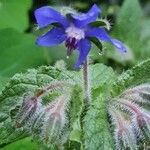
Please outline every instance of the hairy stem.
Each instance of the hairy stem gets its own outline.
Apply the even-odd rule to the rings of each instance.
[[[90,100],[91,100],[90,96],[90,92],[89,79],[88,65],[88,58],[87,58],[83,66],[83,76],[84,86],[85,100],[85,104],[88,105],[90,104]]]

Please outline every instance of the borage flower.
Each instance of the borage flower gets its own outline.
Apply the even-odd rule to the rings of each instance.
[[[126,50],[125,46],[119,41],[116,39],[112,39],[106,32],[104,27],[93,27],[91,23],[95,22],[98,17],[101,13],[101,10],[94,4],[90,10],[86,13],[78,14],[72,13],[68,15],[64,16],[62,14],[55,10],[51,7],[47,6],[43,7],[40,8],[35,11],[35,17],[37,21],[39,28],[43,28],[55,23],[58,26],[55,26],[45,34],[37,38],[37,44],[41,46],[47,46],[45,47],[54,46],[60,44],[65,41],[65,44],[68,50],[67,49],[67,54],[68,56],[72,54],[73,50],[78,50],[79,52],[79,57],[75,65],[76,68],[79,68],[81,64],[83,64],[91,48],[91,38],[95,38],[100,41],[105,41],[110,43],[114,45],[115,47],[123,52],[127,51]]]

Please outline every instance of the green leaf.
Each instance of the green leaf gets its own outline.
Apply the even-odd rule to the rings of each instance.
[[[35,67],[44,63],[44,50],[39,47],[35,45],[35,39],[32,35],[19,33],[15,30],[9,28],[5,28],[7,29],[0,30],[0,43],[1,47],[0,54],[0,68],[1,68],[0,72],[0,76],[12,76],[14,73],[23,71],[23,70],[31,67]]]
[[[70,105],[71,110],[69,115],[70,117],[70,124],[71,126],[69,138],[70,141],[68,142],[75,143],[76,143],[77,146],[78,144],[81,150],[83,146],[82,143],[82,138],[81,140],[82,135],[81,122],[80,123],[81,117],[81,116],[83,109],[83,95],[81,87],[77,86],[75,86],[73,91],[72,94],[71,107]],[[67,146],[71,149],[75,148],[73,147]]]
[[[103,64],[102,64],[96,63],[98,64],[90,65],[89,66],[89,77],[90,85],[92,89],[96,89],[100,86],[109,85],[117,79],[117,78],[116,74],[111,67],[108,67]],[[68,71],[66,70],[65,74],[71,79],[79,85],[83,86],[83,82],[82,77],[83,72],[82,68],[79,72],[73,71]]]
[[[9,0],[11,1],[5,0],[1,0],[0,3],[0,29],[11,27],[21,32],[22,32],[27,29],[28,25],[28,11],[31,6],[31,2],[33,1],[27,0]]]
[[[102,64],[94,64],[96,65],[91,65],[89,69],[91,70],[89,72],[90,76],[90,80],[92,88],[95,89],[99,87],[100,86],[108,85],[109,86],[115,79],[116,81],[116,75],[111,67],[108,67]]]
[[[108,122],[106,104],[104,92],[102,95],[103,88],[102,88],[98,90],[102,92],[101,93],[97,98],[93,98],[92,104],[89,108],[89,109],[85,117],[84,122],[83,130],[84,132],[84,141],[85,139],[84,146],[85,146],[84,149],[89,150],[96,150],[94,149],[103,150],[112,150],[114,149],[113,140],[111,134],[109,130],[109,126]],[[109,89],[104,89],[107,90]]]
[[[134,67],[132,69],[128,70],[121,75],[122,76],[119,76],[117,80],[114,84],[111,91],[112,91],[113,97],[115,94],[115,96],[119,94],[120,94],[120,92],[129,87],[138,85],[139,84],[146,83],[144,82],[150,81],[150,59],[146,60],[138,64]]]

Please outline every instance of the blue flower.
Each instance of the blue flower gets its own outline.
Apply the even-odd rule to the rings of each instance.
[[[72,54],[73,50],[78,50],[79,52],[79,56],[77,61],[75,65],[75,67],[79,68],[84,62],[91,48],[91,43],[90,38],[94,37],[101,41],[105,41],[110,43],[114,45],[115,47],[125,53],[126,49],[126,48],[121,42],[116,39],[112,39],[106,32],[104,27],[95,27],[91,26],[91,23],[95,22],[98,17],[101,13],[101,10],[94,4],[90,10],[86,13],[78,14],[69,14],[69,17],[63,15],[51,7],[47,6],[39,8],[40,9],[35,10],[35,16],[38,26],[41,28],[47,27],[47,26],[55,23],[58,25],[54,27],[45,34],[39,37],[38,37],[37,41],[36,41],[38,45],[43,46],[49,47],[50,46],[54,46],[60,44],[65,41],[65,44],[68,50],[67,49],[67,54],[68,56]]]

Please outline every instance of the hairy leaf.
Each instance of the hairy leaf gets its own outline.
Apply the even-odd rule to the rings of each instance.
[[[91,85],[93,89],[95,89],[99,87],[100,86],[108,85],[109,87],[109,83],[110,84],[114,81],[116,80],[116,75],[112,68],[110,67],[108,67],[102,64],[94,64],[96,65],[91,65],[89,69],[90,79]]]
[[[92,101],[92,106],[90,106],[88,111],[85,117],[84,122],[83,130],[84,132],[84,137],[83,137],[85,141],[84,144],[85,149],[88,150],[94,149],[105,150],[113,150],[114,147],[113,142],[110,131],[109,130],[109,126],[108,122],[106,104],[105,97],[102,93],[102,89],[101,88],[101,93],[99,97],[95,98],[93,102]]]
[[[129,70],[125,72],[120,76],[119,76],[117,81],[112,88],[112,92],[114,95],[118,95],[120,92],[129,87],[148,82],[150,79],[150,59],[146,60],[136,65],[136,66]]]
[[[92,99],[91,106],[88,107],[87,113],[83,121],[83,131],[84,148],[87,150],[95,149],[104,150],[112,150],[113,148],[114,147],[112,138],[110,133],[109,128],[107,113],[107,98],[109,97],[110,93],[109,93],[112,83],[116,80],[116,76],[112,69],[105,66],[101,64],[102,65],[97,64],[97,65],[92,66],[90,71],[91,75],[91,82],[93,85],[92,95]]]
[[[81,144],[81,134],[82,134],[80,121],[81,117],[82,110],[83,106],[83,95],[81,91],[82,90],[81,87],[76,86],[74,89],[75,90],[71,93],[73,94],[72,96],[71,105],[70,107],[72,110],[69,115],[70,117],[70,123],[72,127],[70,135],[70,139],[71,141],[75,141]]]

